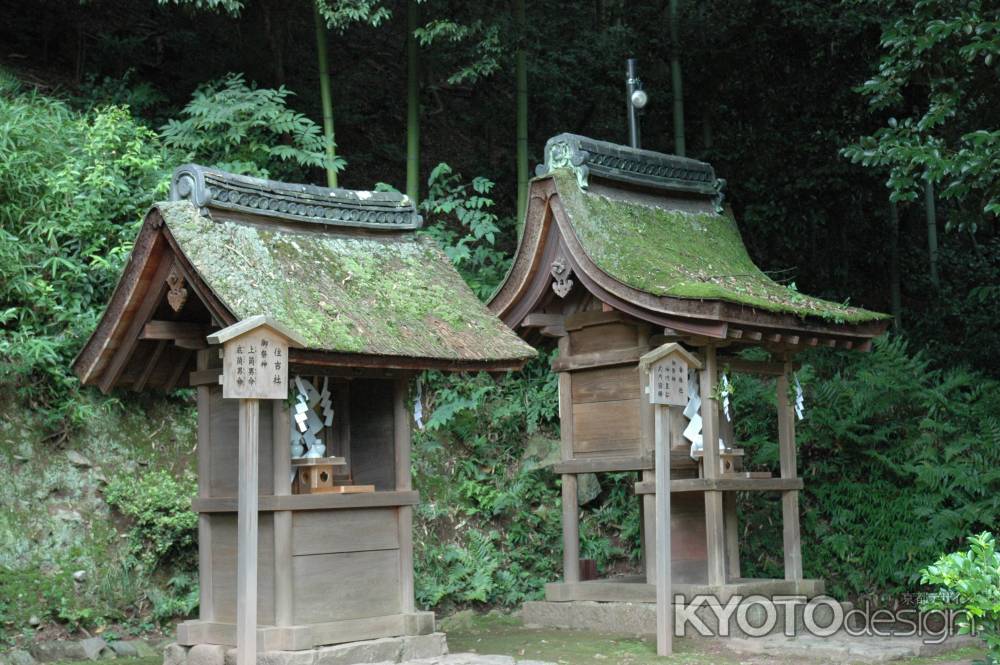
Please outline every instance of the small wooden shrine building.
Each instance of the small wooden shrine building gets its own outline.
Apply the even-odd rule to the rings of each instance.
[[[655,601],[653,410],[645,391],[649,378],[640,375],[639,357],[667,342],[680,342],[697,355],[704,369],[689,377],[687,407],[671,428],[671,564],[675,593],[764,593],[815,596],[823,591],[822,581],[803,579],[800,547],[798,494],[804,483],[797,473],[793,401],[789,396],[796,351],[814,347],[866,350],[887,325],[884,315],[807,296],[771,280],[750,259],[731,215],[723,209],[721,183],[708,163],[618,145],[565,133],[547,141],[544,163],[531,183],[523,233],[511,271],[488,306],[535,346],[557,339],[559,354],[552,367],[559,374],[562,462],[555,467],[563,480],[564,581],[547,585],[547,601]],[[645,576],[610,580],[580,580],[577,474],[634,471],[642,476],[634,488],[643,505]],[[721,371],[756,373],[776,377],[781,476],[743,470],[731,422],[720,413],[719,384]],[[735,496],[736,491],[778,492],[782,494],[785,580],[750,580],[741,576]],[[735,353],[749,347],[762,347],[771,353],[768,362],[749,362]]]
[[[237,400],[223,400],[220,377],[219,330],[252,318],[279,321],[302,346],[288,350],[290,400],[274,400],[260,409],[257,643],[259,650],[301,650],[329,644],[434,631],[433,613],[416,611],[413,595],[411,518],[419,494],[411,489],[409,379],[419,370],[500,370],[518,367],[536,353],[481,304],[434,241],[415,234],[422,221],[409,200],[398,194],[331,189],[261,180],[189,165],[174,172],[170,201],[155,205],[147,214],[128,262],[99,325],[73,365],[83,384],[140,391],[192,386],[197,392],[199,551],[200,617],[178,626],[178,643],[234,645],[236,640]],[[246,354],[264,353],[248,345]]]

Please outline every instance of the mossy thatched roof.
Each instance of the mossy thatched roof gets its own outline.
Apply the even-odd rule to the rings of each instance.
[[[490,313],[465,283],[433,240],[410,233],[360,235],[344,231],[302,229],[210,219],[187,200],[158,204],[158,209],[172,237],[210,290],[238,320],[261,313],[274,317],[302,336],[310,349],[341,353],[428,358],[466,362],[517,361],[532,357],[536,352]]]
[[[601,270],[625,285],[654,295],[688,299],[717,300],[800,317],[816,317],[837,323],[859,323],[887,318],[882,314],[805,295],[772,280],[753,263],[743,243],[733,217],[713,212],[689,212],[590,193],[580,188],[576,174],[568,168],[558,168],[551,171],[563,206],[587,255]]]

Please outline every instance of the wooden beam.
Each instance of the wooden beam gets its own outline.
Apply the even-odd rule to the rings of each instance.
[[[167,345],[166,341],[160,340],[156,345],[145,367],[140,375],[131,388],[137,392],[142,391],[145,387],[159,360],[163,352]]]
[[[164,387],[164,392],[170,392],[176,387],[194,352],[191,350],[182,350],[174,368],[171,373]]]
[[[803,480],[799,478],[784,479],[780,478],[755,478],[721,477],[716,479],[698,478],[671,478],[671,492],[724,492],[777,491],[781,492],[803,489]],[[643,481],[635,483],[634,490],[637,495],[642,495],[655,493],[655,483]]]
[[[737,329],[731,327],[727,329],[727,337],[730,339],[741,339],[745,332],[741,329]]]
[[[259,498],[259,512],[351,509],[411,506],[419,503],[419,492],[415,491],[398,492],[394,491],[381,491],[377,492],[349,494],[330,493],[275,496],[264,495]],[[201,513],[235,513],[238,506],[236,497],[211,497],[192,500],[192,510]]]
[[[637,363],[639,358],[647,349],[638,347],[624,349],[593,352],[571,355],[561,355],[552,362],[552,370],[556,372],[564,372],[590,368],[620,365]]]
[[[173,262],[165,255],[157,267],[148,284],[146,295],[137,308],[127,329],[120,340],[118,348],[114,351],[107,367],[102,374],[99,386],[102,392],[107,393],[114,387],[138,342],[140,334],[145,324],[151,317],[162,300],[167,290],[166,277],[172,268]]]
[[[764,375],[767,376],[780,376],[784,370],[784,364],[779,362],[753,361],[744,359],[737,356],[720,356],[718,358],[719,365],[723,367],[727,366],[735,372]]]
[[[754,341],[760,341],[764,335],[759,331],[750,330],[745,332],[744,337],[749,340]]]
[[[853,348],[854,342],[850,340],[841,340],[838,344],[839,348],[849,350]]]
[[[790,346],[797,346],[801,339],[799,335],[787,335],[784,342]]]
[[[782,335],[779,333],[768,333],[765,338],[766,341],[772,343],[779,343],[782,339]]]
[[[553,326],[565,327],[565,317],[561,314],[534,312],[526,316],[522,321],[520,327],[531,328],[541,328]]]
[[[595,473],[625,471],[640,471],[654,468],[652,454],[626,457],[603,457],[572,459],[554,464],[551,469],[558,474],[566,474]]]
[[[859,352],[869,352],[872,347],[872,340],[869,339],[864,341],[858,347]]]
[[[201,323],[178,321],[150,320],[143,327],[140,339],[147,340],[164,340],[197,339],[205,343],[205,337],[213,331],[213,327]]]
[[[293,513],[289,511],[276,511],[273,516],[274,580],[274,599],[275,625],[280,626],[290,626],[294,624],[293,533]],[[283,400],[270,400],[272,413],[272,462],[273,496],[291,496],[290,432],[290,409]]]

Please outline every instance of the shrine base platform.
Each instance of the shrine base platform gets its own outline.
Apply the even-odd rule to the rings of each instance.
[[[439,657],[449,653],[445,633],[436,632],[428,634],[396,637],[350,642],[295,651],[273,650],[257,652],[257,665],[343,665],[349,663],[398,663]],[[174,643],[164,650],[164,665],[235,665],[237,652],[235,648],[223,645],[201,644],[189,647]]]
[[[807,608],[809,621],[812,626],[826,627],[838,620],[847,620],[853,606],[824,596],[823,580],[736,579],[720,587],[697,584],[674,584],[675,615],[691,617],[689,621],[681,620],[685,637],[754,637],[791,631],[797,634],[805,633]],[[655,587],[638,578],[616,578],[572,583],[555,583],[546,585],[546,600],[525,602],[520,613],[526,626],[532,626],[593,631],[611,634],[650,636],[656,635]],[[728,606],[730,611],[720,620],[720,609]]]

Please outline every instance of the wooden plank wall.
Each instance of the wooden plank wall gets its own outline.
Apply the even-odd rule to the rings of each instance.
[[[372,379],[356,379],[351,382],[350,416],[350,439],[352,472],[355,484],[374,484],[376,491],[390,491],[396,488],[394,441],[394,424],[393,385],[392,381]]]

